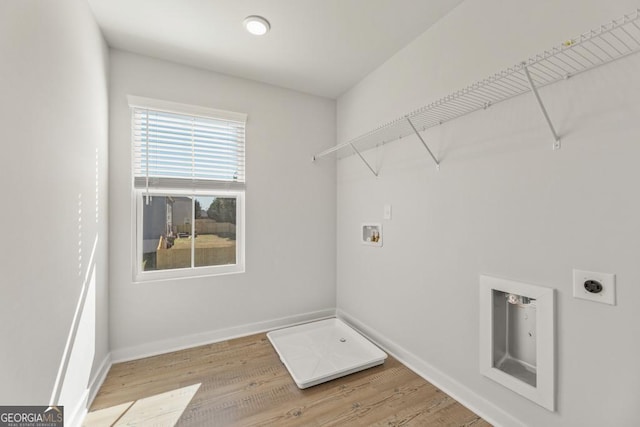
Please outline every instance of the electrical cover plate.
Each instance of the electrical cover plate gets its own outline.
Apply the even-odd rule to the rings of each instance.
[[[573,272],[573,297],[612,305],[616,305],[615,298],[615,274],[594,272],[574,269]],[[590,292],[585,288],[585,281],[598,281],[602,286],[602,290],[596,293]]]

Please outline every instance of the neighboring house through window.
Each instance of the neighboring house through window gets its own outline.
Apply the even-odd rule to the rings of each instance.
[[[133,192],[135,200],[134,281],[157,280],[184,277],[244,272],[244,203],[245,181],[245,114],[224,111],[139,97],[129,96],[129,103],[132,112]]]

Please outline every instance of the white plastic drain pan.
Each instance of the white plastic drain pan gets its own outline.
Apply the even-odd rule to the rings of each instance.
[[[268,332],[267,336],[286,367],[299,388],[303,389],[369,368],[382,364],[388,355],[339,319],[333,318]]]

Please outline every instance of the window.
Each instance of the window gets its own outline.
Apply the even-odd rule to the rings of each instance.
[[[244,271],[245,124],[247,115],[131,96],[129,102],[132,112],[133,192],[135,199],[135,234],[134,238],[135,258],[134,280],[139,281],[240,272]]]

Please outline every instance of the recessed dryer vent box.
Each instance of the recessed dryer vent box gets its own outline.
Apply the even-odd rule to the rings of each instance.
[[[524,396],[549,410],[554,411],[554,390],[555,371],[554,362],[554,289],[503,279],[480,275],[480,370],[482,374]]]

